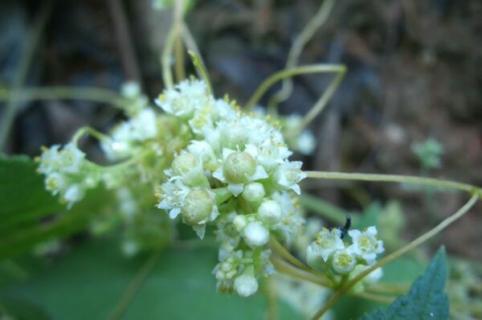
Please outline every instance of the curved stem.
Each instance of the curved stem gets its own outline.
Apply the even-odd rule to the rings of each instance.
[[[176,59],[175,60],[175,67],[177,82],[182,81],[185,77],[184,55],[183,40],[182,34],[183,30],[183,20],[184,4],[184,0],[176,0],[174,6],[174,19],[175,41],[175,47],[174,47]]]
[[[135,296],[142,286],[147,277],[154,267],[160,256],[161,251],[155,253],[144,263],[135,276],[131,281],[126,289],[123,293],[121,298],[109,317],[110,320],[114,320],[121,319],[126,310],[129,305],[133,300]]]
[[[163,81],[166,88],[171,88],[173,85],[173,77],[171,67],[172,62],[171,59],[171,54],[175,39],[175,29],[171,27],[168,34],[162,53],[161,59],[162,71]]]
[[[76,144],[77,144],[80,139],[86,134],[88,134],[94,137],[100,141],[105,140],[110,138],[106,135],[95,129],[91,127],[81,127],[75,134],[72,138],[72,142]]]
[[[308,271],[311,269],[305,265],[305,264],[295,257],[282,245],[273,237],[271,237],[270,242],[270,246],[273,251],[274,252],[287,261],[295,266],[296,266],[304,270]]]
[[[296,279],[302,280],[314,283],[324,287],[330,288],[333,286],[330,280],[324,278],[317,274],[305,270],[299,269],[295,267],[281,259],[272,256],[271,260],[276,269],[280,272],[290,276]]]
[[[318,11],[310,20],[301,32],[296,38],[289,52],[286,64],[286,69],[295,67],[298,63],[300,55],[306,44],[313,36],[317,29],[326,22],[331,12],[335,2],[334,0],[324,0]],[[283,81],[281,89],[273,95],[268,104],[268,109],[273,113],[275,113],[277,104],[278,104],[287,99],[291,93],[293,85],[291,79],[288,78]]]
[[[13,99],[17,101],[44,100],[88,100],[102,103],[111,104],[122,109],[126,102],[124,98],[119,95],[114,91],[92,87],[79,87],[57,86],[49,86],[47,87],[26,88],[21,90],[22,95],[12,93],[6,89],[0,89],[0,100]]]
[[[374,270],[381,267],[398,258],[407,252],[415,248],[430,239],[466,213],[474,206],[478,199],[478,195],[473,195],[467,203],[457,211],[428,232],[419,237],[403,247],[380,260],[376,263],[359,274],[334,293],[321,309],[316,313],[313,319],[318,319],[338,301],[341,297],[341,296],[347,292],[361,280]]]
[[[275,73],[263,81],[248,101],[245,108],[248,110],[250,110],[256,106],[260,99],[272,85],[281,80],[298,75],[306,74],[319,73],[325,73],[329,72],[338,73],[343,69],[343,74],[346,68],[344,66],[333,64],[313,64],[315,65],[310,65],[286,69],[280,71]]]
[[[340,84],[346,72],[346,68],[340,65],[335,71],[336,75],[328,87],[320,98],[315,104],[309,112],[304,116],[303,121],[300,127],[300,132],[314,119],[322,112],[330,100],[333,95]]]
[[[340,180],[363,181],[379,182],[402,183],[422,185],[438,188],[445,188],[463,191],[482,197],[482,188],[469,184],[446,180],[431,178],[412,176],[401,175],[381,174],[350,173],[340,172],[309,171],[308,171],[305,171],[308,178],[324,179],[331,180]]]

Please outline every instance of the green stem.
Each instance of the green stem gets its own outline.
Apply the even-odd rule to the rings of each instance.
[[[327,279],[325,279],[312,272],[300,269],[288,263],[281,259],[274,257],[272,257],[271,261],[278,272],[288,275],[296,279],[302,280],[314,283],[324,287],[328,288],[332,287],[332,283]]]
[[[121,298],[109,317],[110,320],[114,320],[121,319],[126,310],[129,305],[133,300],[135,296],[142,286],[147,277],[150,273],[156,264],[160,256],[161,251],[156,252],[144,263],[135,276],[131,281],[126,289],[123,293]]]
[[[309,112],[304,116],[303,121],[300,127],[300,132],[313,120],[322,112],[330,100],[333,95],[340,84],[346,72],[346,67],[340,65],[333,71],[337,74],[328,87],[320,98],[315,104]]]
[[[473,185],[447,180],[438,179],[413,176],[400,175],[380,174],[351,173],[339,172],[308,171],[307,171],[306,170],[307,177],[311,178],[333,180],[343,180],[362,181],[381,182],[402,183],[422,185],[438,188],[444,188],[460,190],[482,197],[482,188]]]
[[[280,71],[275,73],[266,79],[257,89],[248,101],[245,108],[249,110],[253,109],[259,101],[262,96],[266,93],[269,88],[277,82],[284,79],[298,75],[307,74],[332,72],[333,73],[344,73],[346,69],[344,66],[333,64],[313,64],[315,65],[310,65],[286,69]]]
[[[317,29],[321,27],[327,20],[334,5],[335,1],[333,0],[324,0],[318,11],[310,20],[299,35],[296,38],[289,52],[285,69],[289,69],[294,67],[298,64],[299,58],[306,44],[313,36]],[[291,93],[292,89],[292,82],[290,78],[283,80],[282,87],[270,100],[267,106],[271,113],[275,113],[277,104],[278,104],[287,99]]]
[[[163,50],[161,58],[162,72],[164,84],[166,88],[171,88],[173,85],[173,77],[171,67],[171,54],[175,39],[175,30],[172,26],[168,34]]]
[[[185,77],[186,73],[184,63],[184,53],[182,31],[183,33],[183,20],[184,4],[184,0],[176,0],[174,6],[174,18],[175,40],[175,47],[174,47],[176,59],[175,60],[175,64],[176,78],[178,82],[182,81]]]
[[[106,89],[91,87],[93,88],[81,87],[53,86],[51,87],[46,87],[26,88],[21,90],[22,95],[17,95],[6,89],[0,89],[0,100],[30,101],[31,100],[88,100],[102,103],[111,104],[119,108],[124,108],[126,103],[125,99],[113,91]]]
[[[77,131],[72,138],[72,142],[76,144],[77,144],[80,139],[85,135],[88,134],[97,139],[100,141],[105,140],[110,138],[106,135],[95,129],[91,127],[83,127],[78,130]]]
[[[271,237],[270,242],[270,246],[273,251],[274,252],[287,261],[295,266],[296,266],[306,271],[310,271],[310,268],[305,265],[305,264],[295,257],[282,245],[273,237]]]
[[[21,95],[21,88],[25,81],[35,52],[51,11],[52,7],[53,1],[47,1],[42,7],[41,11],[36,18],[36,20],[30,31],[29,37],[22,42],[26,44],[26,47],[20,59],[19,66],[15,74],[12,85],[12,94],[6,105],[3,115],[0,127],[0,150],[4,150],[6,145],[8,136],[15,117],[18,99],[16,97]]]
[[[313,319],[318,319],[327,311],[347,292],[361,280],[376,269],[381,267],[398,258],[407,252],[417,247],[430,239],[439,233],[455,221],[460,218],[474,206],[478,199],[478,195],[473,195],[467,203],[457,211],[428,232],[424,234],[398,250],[385,257],[359,274],[334,293],[321,309],[316,313]]]

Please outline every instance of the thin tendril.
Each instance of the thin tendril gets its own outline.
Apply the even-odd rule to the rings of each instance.
[[[318,11],[310,20],[299,35],[296,38],[289,52],[285,69],[289,69],[294,67],[298,64],[299,58],[306,44],[313,36],[317,29],[321,27],[327,20],[332,10],[335,0],[324,0]],[[288,78],[283,81],[281,89],[273,95],[268,104],[268,111],[269,109],[271,114],[276,112],[276,106],[287,99],[291,93],[293,85],[292,84],[292,79]]]

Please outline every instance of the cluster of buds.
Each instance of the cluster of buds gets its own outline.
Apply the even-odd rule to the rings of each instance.
[[[342,231],[338,229],[331,229],[323,228],[316,236],[315,240],[308,246],[306,255],[309,265],[316,269],[322,271],[333,279],[344,279],[349,276],[358,273],[375,262],[377,256],[384,251],[383,242],[377,238],[377,231],[375,227],[371,226],[364,231],[354,229],[347,232],[352,241],[345,241],[342,238]],[[379,272],[373,274],[376,276],[380,274]]]
[[[205,82],[193,79],[184,81],[160,95],[156,103],[167,113],[179,119],[189,126],[193,137],[187,147],[176,155],[169,169],[164,170],[168,180],[160,186],[158,192],[159,201],[158,207],[166,211],[173,220],[180,215],[183,222],[191,226],[201,239],[204,235],[207,225],[213,225],[221,248],[219,255],[220,261],[214,271],[220,291],[235,291],[244,297],[257,291],[259,278],[272,272],[269,257],[268,241],[274,232],[288,241],[298,232],[303,221],[292,195],[300,192],[299,181],[304,178],[300,162],[292,162],[287,159],[291,154],[280,131],[266,120],[254,115],[243,114],[234,102],[224,99],[214,99]]]

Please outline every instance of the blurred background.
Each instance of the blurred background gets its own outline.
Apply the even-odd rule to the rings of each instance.
[[[403,174],[441,177],[482,186],[482,2],[477,0],[460,1],[450,0],[346,0],[336,2],[326,23],[318,30],[301,55],[300,64],[337,63],[346,65],[349,71],[328,107],[310,126],[317,139],[317,148],[312,155],[302,157],[305,169]],[[105,132],[122,117],[119,111],[108,104],[81,100],[6,101],[13,91],[46,86],[100,87],[118,91],[125,81],[137,81],[152,100],[163,88],[159,56],[171,21],[171,10],[155,10],[151,0],[17,1],[0,1],[0,130],[6,138],[2,141],[5,153],[38,156],[41,146],[67,142],[78,127],[89,125]],[[268,75],[283,68],[293,41],[319,7],[320,1],[261,0],[257,1],[211,0],[194,1],[186,19],[204,58],[217,96],[227,93],[242,104]],[[304,185],[306,191],[348,211],[384,210],[395,201],[405,220],[404,239],[412,239],[461,206],[466,199],[461,193],[436,193],[431,190],[413,189],[401,190],[393,186],[380,184],[310,183]],[[443,242],[451,255],[482,262],[482,208],[479,203],[466,217],[452,226],[430,245],[435,249]],[[292,96],[280,105],[281,114],[305,114],[328,85],[330,76],[297,76]],[[88,142],[85,148],[92,159],[99,159],[100,151],[94,142]]]

